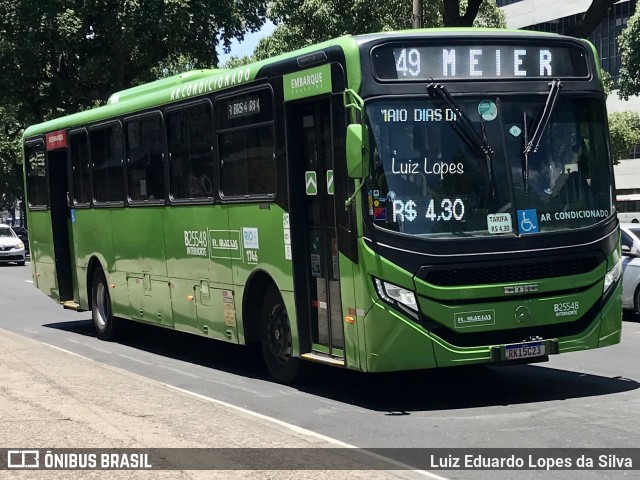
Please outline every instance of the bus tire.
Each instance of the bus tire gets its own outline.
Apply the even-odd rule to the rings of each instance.
[[[112,314],[112,307],[107,282],[104,273],[100,267],[93,272],[91,297],[92,303],[92,317],[94,328],[96,335],[100,340],[111,341],[116,338],[119,324]]]
[[[292,383],[298,375],[300,370],[300,359],[292,355],[293,351],[292,335],[287,311],[282,298],[276,287],[271,286],[265,296],[261,313],[261,340],[263,356],[268,370],[272,377],[279,383],[288,384]]]

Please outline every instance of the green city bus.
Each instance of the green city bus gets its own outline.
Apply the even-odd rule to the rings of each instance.
[[[114,93],[104,106],[31,126],[24,133],[25,172],[34,285],[69,310],[91,311],[97,337],[112,341],[126,319],[242,345],[261,344],[268,370],[278,382],[292,382],[307,360],[368,372],[398,371],[471,364],[515,364],[548,360],[549,355],[612,345],[621,341],[621,262],[604,91],[598,57],[589,42],[551,34],[483,29],[427,29],[343,37],[238,68],[192,71]]]

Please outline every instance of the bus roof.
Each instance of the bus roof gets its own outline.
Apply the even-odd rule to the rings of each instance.
[[[62,117],[28,127],[23,134],[23,139],[63,129],[72,128],[122,115],[176,102],[184,99],[222,90],[254,80],[262,67],[278,62],[337,46],[342,49],[349,64],[347,71],[348,87],[358,91],[361,83],[360,74],[359,49],[362,44],[381,38],[405,38],[414,36],[439,37],[482,36],[534,38],[567,38],[556,34],[541,32],[485,28],[438,28],[434,29],[422,29],[366,34],[354,36],[348,35],[232,69],[205,69],[186,72],[120,91],[111,95],[105,105],[92,109]]]
[[[159,79],[155,81],[129,88],[115,93],[108,99],[107,104],[112,104],[127,100],[135,97],[166,89],[172,87],[191,81],[212,76],[227,70],[228,69],[203,69],[184,72],[176,75]]]

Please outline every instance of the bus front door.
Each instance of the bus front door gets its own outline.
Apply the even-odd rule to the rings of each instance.
[[[298,312],[308,317],[309,332],[305,332],[305,325],[299,325],[301,342],[301,348],[305,348],[305,333],[311,342],[307,346],[314,354],[344,360],[344,331],[341,308],[333,171],[333,151],[331,129],[331,106],[329,97],[310,102],[289,104],[287,112],[291,178],[291,209],[294,225],[293,249],[294,271],[297,286],[296,297]]]

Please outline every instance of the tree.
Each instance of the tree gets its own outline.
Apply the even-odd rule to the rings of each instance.
[[[278,25],[272,35],[261,40],[254,53],[255,59],[262,59],[329,39],[347,34],[358,34],[411,28],[412,0],[387,0],[383,2],[375,0],[274,0],[270,2],[269,18]],[[495,0],[470,0],[468,10],[466,0],[424,0],[423,27],[435,27],[447,25],[443,20],[445,12],[457,27],[472,18],[474,26],[486,26],[505,27],[504,14],[497,8]],[[457,6],[458,17],[452,14]]]
[[[602,73],[602,80],[604,92],[607,97],[608,97],[608,95],[612,93],[613,89],[613,80],[611,74],[608,72],[603,70]]]
[[[0,91],[0,102],[16,104],[15,116],[22,124],[28,124],[93,106],[104,101],[114,92],[157,78],[159,65],[169,72],[172,65],[186,63],[196,68],[217,66],[216,45],[221,42],[228,50],[232,38],[242,39],[246,31],[256,31],[265,21],[267,0],[171,0],[159,1],[125,0],[1,0],[3,14],[0,18],[0,77],[3,87]]]
[[[0,211],[6,209],[12,211],[18,200],[23,199],[22,165],[20,153],[21,149],[20,135],[22,127],[12,113],[13,109],[9,106],[0,106]]]
[[[630,150],[640,142],[640,115],[635,112],[623,111],[625,112],[614,112],[609,115],[609,125],[613,160],[616,165],[619,161],[628,158]]]
[[[564,33],[568,35],[580,38],[587,38],[597,27],[606,16],[608,11],[618,0],[593,0],[586,12],[579,17],[578,21],[572,28]]]
[[[618,39],[621,56],[621,65],[619,81],[619,96],[623,99],[628,100],[630,95],[636,95],[640,94],[640,10],[636,10],[634,14],[629,20],[627,26],[622,32]]]
[[[483,0],[468,0],[467,3],[466,9],[460,4],[460,0],[443,0],[443,25],[450,27],[471,27],[478,14],[480,6],[483,4]],[[461,11],[464,9],[464,13]]]
[[[114,92],[187,69],[217,66],[216,46],[220,43],[228,50],[233,38],[242,39],[245,31],[256,31],[266,20],[267,0],[0,0],[0,83],[4,86],[0,90],[0,128],[5,134],[0,143],[0,198],[21,194],[21,177],[16,176],[21,132],[26,126],[95,106],[105,102]]]

